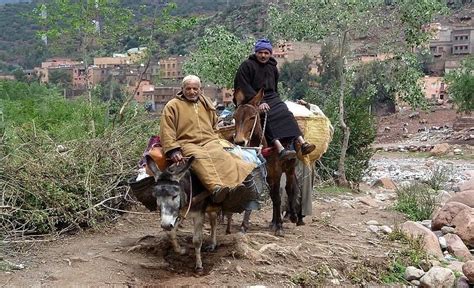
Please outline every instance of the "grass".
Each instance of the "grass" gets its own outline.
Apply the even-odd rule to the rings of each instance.
[[[390,254],[391,260],[387,267],[387,269],[380,277],[381,281],[386,284],[395,283],[402,283],[409,284],[405,279],[405,271],[408,266],[420,267],[421,262],[428,259],[426,252],[423,249],[423,240],[420,238],[411,238],[402,233],[400,229],[394,229],[394,231],[388,235],[388,240],[402,243],[402,248]]]
[[[314,188],[314,191],[320,195],[332,195],[343,194],[351,193],[355,192],[351,189],[347,187],[341,187],[332,185],[328,185],[326,186],[319,186]]]
[[[436,192],[428,186],[423,184],[416,183],[410,185],[399,188],[396,192],[398,197],[394,207],[395,210],[404,213],[410,220],[417,221],[421,221],[426,219],[430,219],[433,212],[436,207],[437,203],[436,198]]]

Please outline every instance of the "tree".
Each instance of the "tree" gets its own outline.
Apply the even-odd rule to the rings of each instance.
[[[249,54],[254,43],[253,39],[247,39],[242,41],[233,34],[221,26],[206,29],[205,35],[199,40],[197,50],[190,54],[189,60],[184,64],[184,70],[186,73],[199,75],[204,80],[213,83],[222,88],[229,88],[233,87],[233,82],[235,74],[240,64]]]
[[[73,43],[77,44],[77,52],[81,53],[86,71],[86,79],[89,79],[88,70],[87,68],[91,58],[96,53],[105,47],[118,43],[121,38],[125,35],[131,25],[132,14],[131,10],[120,6],[120,1],[116,0],[83,0],[79,1],[67,0],[53,0],[43,4],[39,4],[35,10],[36,21],[43,28],[39,33],[40,37],[46,37],[49,41],[65,48],[71,46],[63,43]],[[96,136],[95,125],[92,115],[90,115],[90,132],[93,138]],[[92,88],[89,83],[87,86],[88,98],[91,112],[92,110]]]
[[[311,58],[305,55],[303,59],[292,62],[285,62],[282,66],[280,70],[280,75],[279,79],[283,84],[283,88],[288,91],[288,98],[295,100],[304,98],[311,91],[310,82],[312,78],[309,72],[309,66],[311,63]]]
[[[447,86],[448,93],[451,98],[456,105],[458,112],[462,112],[471,113],[474,109],[474,56],[471,56],[463,61],[460,69],[451,72],[445,77],[448,87]]]
[[[392,43],[396,41],[405,40],[406,46],[412,48],[427,39],[426,33],[421,29],[423,24],[428,23],[441,8],[441,0],[427,0],[419,1],[401,0],[393,4],[394,8],[387,10],[385,1],[375,0],[328,0],[324,1],[312,0],[293,0],[285,3],[282,8],[273,5],[270,10],[270,21],[271,29],[278,37],[290,40],[307,40],[312,41],[331,40],[337,43],[338,62],[336,70],[338,74],[337,79],[339,87],[339,99],[338,103],[339,117],[339,125],[343,135],[338,168],[337,179],[338,185],[348,186],[345,170],[346,153],[349,146],[350,128],[347,124],[347,116],[345,112],[345,100],[348,60],[352,40],[361,35],[369,35],[376,28],[380,28],[379,33],[383,35],[389,33],[383,33],[388,29],[399,23],[404,33],[404,40],[397,37],[392,37]],[[386,21],[396,19],[397,23]],[[402,95],[403,98],[413,95]]]

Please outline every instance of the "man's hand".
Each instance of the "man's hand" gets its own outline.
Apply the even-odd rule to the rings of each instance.
[[[268,112],[270,110],[270,106],[266,103],[261,103],[258,108],[261,113]]]
[[[174,163],[179,163],[183,161],[184,159],[182,154],[180,150],[176,150],[178,151],[173,152],[170,157],[170,160]]]

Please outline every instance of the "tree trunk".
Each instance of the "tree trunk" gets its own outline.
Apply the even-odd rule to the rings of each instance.
[[[338,166],[338,175],[336,181],[339,186],[349,186],[346,176],[345,170],[345,166],[346,152],[347,152],[350,133],[350,128],[345,124],[344,105],[344,99],[346,80],[344,70],[344,61],[348,30],[343,32],[342,39],[340,39],[339,48],[340,55],[339,64],[340,89],[339,102],[339,124],[343,133],[343,137],[340,155]]]

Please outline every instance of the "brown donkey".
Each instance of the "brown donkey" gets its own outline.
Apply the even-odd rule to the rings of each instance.
[[[283,236],[280,185],[280,180],[283,173],[286,173],[286,184],[285,189],[288,196],[288,208],[292,222],[296,222],[296,217],[295,206],[296,200],[295,173],[296,159],[286,160],[281,161],[277,152],[274,151],[266,157],[267,177],[267,182],[270,188],[270,194],[273,206],[273,213],[271,226],[277,236]],[[234,94],[234,98],[236,99],[237,107],[234,114],[235,124],[235,130],[234,143],[241,146],[258,147],[262,145],[264,148],[268,146],[265,138],[261,120],[261,116],[259,112],[258,107],[263,98],[263,90],[260,90],[252,100],[245,104],[241,104],[244,99],[243,93],[238,88]],[[262,124],[265,125],[265,117]]]

